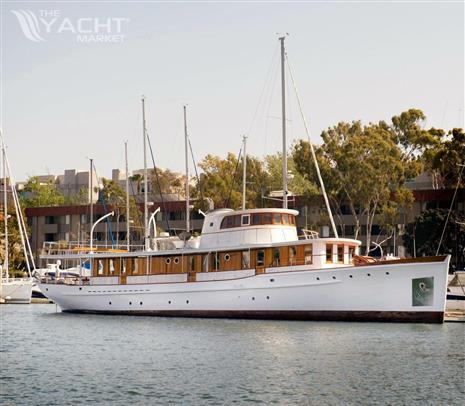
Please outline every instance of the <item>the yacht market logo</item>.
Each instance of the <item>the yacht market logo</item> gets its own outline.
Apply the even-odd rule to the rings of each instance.
[[[24,9],[10,10],[16,17],[23,33],[26,38],[34,42],[43,42],[52,36],[57,35],[71,35],[78,43],[90,43],[94,42],[105,43],[120,43],[124,41],[125,37],[123,30],[125,25],[129,22],[129,18],[113,17],[100,18],[98,17],[84,17],[71,19],[67,17],[62,16],[60,10],[40,10],[36,12]]]

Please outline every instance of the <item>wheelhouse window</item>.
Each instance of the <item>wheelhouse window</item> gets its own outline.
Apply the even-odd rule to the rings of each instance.
[[[256,213],[257,214],[252,214],[251,219],[251,225],[260,225],[261,223],[261,218],[260,214]]]
[[[289,218],[288,214],[283,214],[282,217],[282,222],[284,225],[288,225],[289,223]]]
[[[280,213],[274,213],[273,216],[273,224],[281,224],[282,222],[282,218]]]
[[[242,215],[242,219],[241,224],[242,226],[246,226],[250,225],[250,215],[246,214],[248,215]]]
[[[353,246],[349,246],[348,251],[349,258],[349,262],[351,262],[353,259],[354,254],[355,256],[355,247]]]
[[[265,255],[265,251],[263,250],[258,250],[256,256],[256,265],[258,266],[262,266],[264,265]]]
[[[270,213],[264,213],[262,216],[262,223],[265,224],[272,224],[272,214]]]

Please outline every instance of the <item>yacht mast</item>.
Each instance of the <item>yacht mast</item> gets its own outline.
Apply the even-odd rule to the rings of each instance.
[[[129,196],[129,180],[128,159],[128,155],[127,140],[124,145],[125,145],[125,159],[126,181],[126,214],[126,237],[127,251],[131,250],[130,249],[130,223]]]
[[[186,233],[190,232],[190,205],[189,182],[189,176],[188,153],[188,139],[187,124],[187,120],[186,105],[183,106],[184,120],[184,124],[185,146],[185,171],[186,181],[185,185],[186,203]]]
[[[246,208],[246,175],[247,157],[246,148],[247,140],[247,136],[244,135],[243,138],[243,175],[242,196],[242,209],[245,210]]]
[[[8,220],[7,197],[7,176],[6,161],[6,157],[5,146],[2,139],[2,146],[3,180],[4,186],[3,184],[4,196],[4,221],[5,243],[5,253],[4,266],[6,277],[6,283],[10,282],[9,281],[9,248],[8,243],[9,245],[8,238]]]
[[[278,39],[281,41],[281,82],[282,104],[282,166],[283,188],[283,208],[286,209],[288,208],[288,199],[287,170],[287,150],[286,127],[286,111],[285,104],[286,100],[285,87],[285,49],[284,42],[286,35],[284,35]]]
[[[148,181],[147,158],[146,152],[147,148],[147,139],[146,128],[145,105],[145,96],[142,96],[141,100],[142,102],[142,107],[143,129],[143,142],[144,164],[144,239],[145,249],[147,250],[150,248],[149,243],[148,217]]]

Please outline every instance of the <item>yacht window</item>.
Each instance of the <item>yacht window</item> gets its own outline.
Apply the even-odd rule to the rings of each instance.
[[[256,264],[258,266],[263,266],[264,264],[265,255],[265,251],[263,250],[259,250],[257,251]]]
[[[291,265],[294,265],[296,261],[297,248],[294,246],[290,246],[289,249],[289,261]]]
[[[139,262],[137,258],[134,258],[133,260],[134,262],[133,273],[136,273],[137,275],[139,268]]]
[[[254,225],[259,225],[260,223],[260,214],[253,214],[252,217],[251,224]]]
[[[242,267],[243,269],[247,269],[250,268],[250,252],[248,251],[243,251],[242,254]]]
[[[125,259],[121,259],[121,273],[124,274],[126,273],[126,261]]]
[[[273,248],[273,265],[278,266],[280,265],[280,249],[278,248]]]
[[[246,226],[250,224],[250,215],[246,214],[248,215],[242,215],[242,226]]]
[[[214,253],[216,254],[213,254],[214,268],[214,270],[219,270],[220,266],[219,268],[219,258],[218,253]]]
[[[99,275],[103,274],[103,262],[104,261],[100,260],[98,262],[98,273]]]
[[[306,245],[304,251],[305,263],[306,265],[311,264],[312,264],[312,245],[310,244],[311,245]]]
[[[110,273],[114,273],[115,270],[114,265],[113,259],[110,259],[109,263],[109,267]]]
[[[262,220],[263,224],[272,224],[272,214],[270,213],[265,213],[264,215],[263,213]]]
[[[279,213],[274,213],[273,216],[273,224],[281,224],[282,222],[281,214]]]
[[[293,215],[289,215],[289,220],[290,224],[294,225],[296,224],[295,221],[295,217]]]
[[[289,224],[289,218],[288,214],[283,214],[282,216],[283,224],[287,224],[285,225]]]
[[[188,269],[192,272],[196,271],[195,270],[195,256],[190,256],[189,259],[190,268]]]
[[[353,257],[355,253],[355,247],[351,246],[349,246],[349,261],[352,261]]]
[[[338,263],[344,263],[344,246],[340,245],[338,245],[337,250],[338,259]]]
[[[332,263],[333,261],[333,257],[332,253],[333,247],[332,249],[332,244],[327,244],[326,247],[326,262],[328,263]]]
[[[208,272],[209,270],[209,256],[208,254],[203,256],[202,267],[203,265],[203,272]]]

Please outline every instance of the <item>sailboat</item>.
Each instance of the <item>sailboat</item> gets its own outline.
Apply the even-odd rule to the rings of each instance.
[[[320,183],[335,237],[321,238],[314,232],[298,236],[296,224],[297,211],[288,208],[285,99],[284,44],[285,37],[281,37],[283,165],[283,208],[242,209],[237,211],[229,209],[217,209],[206,213],[200,237],[177,244],[164,244],[162,236],[155,239],[157,250],[150,246],[147,201],[145,196],[145,250],[128,248],[127,252],[112,253],[96,250],[79,252],[49,245],[41,258],[53,262],[58,258],[79,264],[90,261],[91,276],[41,278],[40,287],[44,294],[57,303],[64,312],[166,316],[315,320],[411,322],[443,323],[446,298],[447,273],[450,256],[441,256],[373,262],[359,254],[361,241],[338,236],[321,178]],[[190,229],[188,188],[186,184],[186,232]],[[143,136],[146,143],[145,114],[143,101]],[[187,149],[187,125],[184,113],[185,144]],[[186,183],[189,178],[186,163]]]
[[[33,261],[25,226],[24,219],[21,210],[17,193],[13,183],[4,141],[2,134],[0,130],[0,137],[2,156],[3,182],[3,204],[4,230],[4,238],[5,250],[3,263],[0,267],[0,303],[7,303],[27,304],[31,302],[31,296],[34,283],[31,273],[31,260]],[[28,277],[10,277],[8,219],[9,219],[8,208],[8,189],[11,188],[11,194],[13,199],[22,246],[26,261]]]

